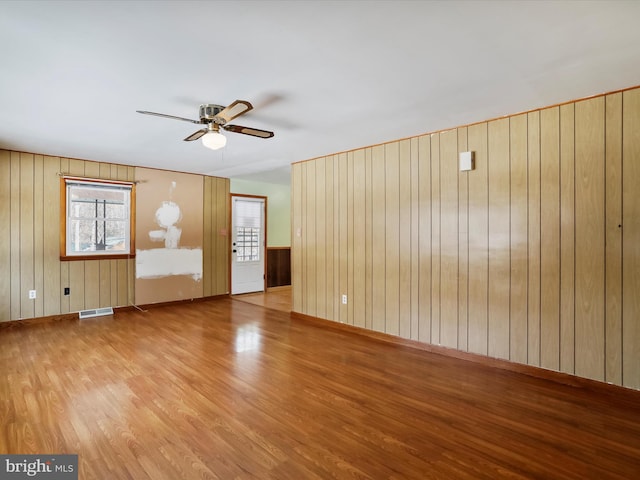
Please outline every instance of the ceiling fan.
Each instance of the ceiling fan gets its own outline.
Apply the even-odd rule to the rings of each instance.
[[[236,125],[228,125],[228,122],[254,109],[250,102],[242,100],[237,100],[226,107],[220,105],[210,104],[202,104],[199,108],[199,120],[195,120],[187,118],[153,112],[136,110],[138,113],[185,121],[197,124],[203,124],[207,127],[193,133],[184,139],[184,141],[193,141],[202,137],[202,141],[205,146],[215,150],[226,146],[226,137],[220,133],[220,127],[227,131],[263,138],[269,138],[274,136],[274,133],[269,131]]]

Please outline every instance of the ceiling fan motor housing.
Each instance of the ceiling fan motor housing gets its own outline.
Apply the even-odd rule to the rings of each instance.
[[[199,107],[199,120],[160,113],[140,110],[137,110],[138,113],[183,121],[203,125],[207,127],[197,131],[185,138],[184,141],[194,141],[210,133],[219,133],[221,128],[227,131],[262,138],[270,138],[274,136],[274,133],[269,131],[236,125],[227,125],[227,123],[254,108],[249,101],[241,100],[237,100],[227,106],[212,104],[201,104]],[[217,135],[209,135],[207,138],[215,137]]]
[[[216,123],[223,124],[225,123],[224,119],[217,116],[225,107],[219,105],[209,104],[204,104],[199,106],[199,116],[202,121],[210,121],[206,123],[214,121]]]

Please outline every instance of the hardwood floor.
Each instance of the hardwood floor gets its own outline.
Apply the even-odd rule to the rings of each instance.
[[[234,299],[261,306],[285,312],[291,312],[292,300],[292,293],[291,286],[286,286],[284,287],[279,287],[271,288],[266,292],[252,293],[232,296]]]
[[[290,314],[223,297],[212,301],[120,313],[109,317],[0,329],[0,453],[78,453],[81,479],[344,479],[501,479],[633,479],[640,473],[640,391],[617,396],[573,387],[397,345],[291,318]]]

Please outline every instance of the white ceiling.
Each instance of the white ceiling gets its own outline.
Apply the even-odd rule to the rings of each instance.
[[[263,1],[4,1],[0,1],[0,148],[117,163],[272,182],[287,182],[292,162],[448,128],[640,84],[640,1]],[[199,103],[228,104],[237,99],[252,101],[255,109],[230,123],[275,131],[275,137],[267,140],[229,133],[227,146],[221,151],[209,151],[199,142],[181,141],[200,127],[189,123],[137,114],[140,109],[197,119]]]

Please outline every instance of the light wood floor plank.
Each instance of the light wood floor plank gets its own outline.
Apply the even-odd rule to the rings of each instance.
[[[610,479],[634,478],[638,471],[640,447],[640,391],[614,396],[603,390],[580,388],[381,341],[334,326],[334,322],[310,321],[232,297],[124,313],[87,320],[37,324],[0,329],[0,453],[78,453],[81,479],[274,479],[381,478],[414,479],[587,478]]]

